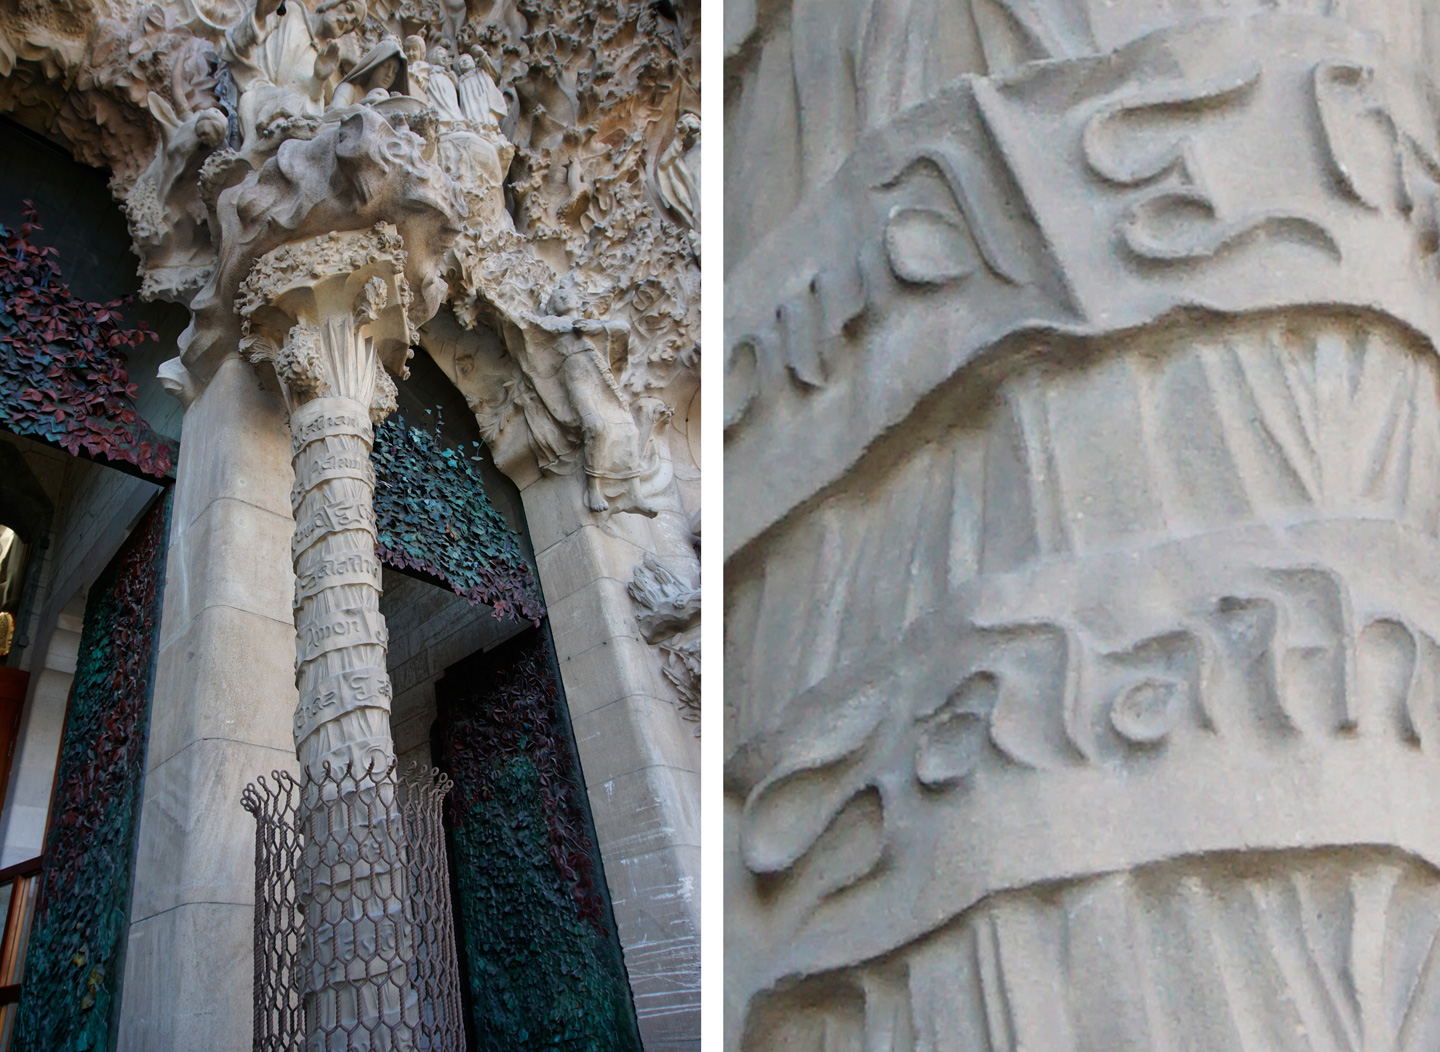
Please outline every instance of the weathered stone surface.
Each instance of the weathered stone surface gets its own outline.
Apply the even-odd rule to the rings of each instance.
[[[178,1052],[207,1052],[214,1049],[250,1049],[252,970],[250,955],[244,948],[253,940],[253,909],[250,905],[198,902],[181,906],[131,924],[126,956],[125,1009],[120,1021],[116,1047],[127,1052],[145,1052],[158,1046]],[[233,995],[217,999],[213,983]],[[229,947],[233,952],[216,954],[216,947]],[[209,962],[209,967],[196,968],[199,961]],[[146,962],[142,968],[132,962]]]
[[[970,4],[967,19],[942,6],[793,3],[758,11],[737,4],[727,29],[726,552],[726,1047],[739,1050],[803,1047],[1107,1050],[1121,1048],[1426,1048],[1437,1039],[1434,964],[1440,845],[1428,816],[1435,807],[1440,556],[1440,373],[1436,303],[1435,10],[1407,0],[1344,8],[1240,3],[1203,15],[1180,3]]]
[[[212,1048],[241,1052],[249,1047],[254,823],[235,803],[247,781],[274,768],[297,769],[288,736],[296,701],[291,596],[288,442],[280,400],[262,391],[250,366],[231,358],[186,409],[152,706],[146,789],[139,819],[136,879],[120,1019],[120,1047]]]

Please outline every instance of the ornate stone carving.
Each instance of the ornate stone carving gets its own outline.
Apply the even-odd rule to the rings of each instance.
[[[272,366],[290,414],[294,473],[296,676],[300,699],[293,724],[297,754],[303,767],[385,768],[395,757],[389,722],[391,688],[386,667],[387,630],[379,610],[380,580],[374,511],[373,426],[396,406],[396,389],[386,369],[403,376],[417,327],[432,315],[446,289],[437,267],[457,231],[465,205],[426,155],[425,140],[409,128],[410,114],[385,111],[363,100],[313,127],[278,115],[271,128],[284,138],[261,167],[219,194],[216,205],[220,263],[194,303],[192,325],[182,337],[182,363],[188,375],[204,377],[235,344],[248,359]],[[395,922],[405,900],[404,874],[377,854],[364,874],[333,862],[322,864],[319,877],[345,902],[344,885],[353,880],[389,881],[395,895],[377,916],[307,915],[307,1013],[313,1018],[382,1024],[403,1044],[414,1016],[413,994],[400,963],[379,976],[363,942],[346,936],[346,924],[367,923],[405,940],[409,930]],[[315,845],[339,844],[351,831],[324,824],[324,809],[314,809],[307,834]],[[394,56],[371,52],[372,72]],[[293,103],[270,91],[270,102]]]
[[[546,315],[522,314],[516,320],[523,326],[524,342],[513,349],[524,355],[520,364],[552,419],[579,435],[580,465],[586,476],[586,503],[593,512],[609,511],[611,499],[620,498],[621,509],[655,514],[639,488],[645,471],[638,427],[614,374],[614,366],[626,353],[630,330],[624,322],[591,320],[582,316],[574,289],[562,283],[549,297]]]
[[[0,109],[33,126],[48,127],[63,104],[101,16],[92,0],[62,0],[55,3],[32,3],[8,5],[0,14]]]
[[[204,377],[243,336],[233,307],[240,285],[260,258],[277,247],[326,232],[363,230],[377,223],[392,222],[405,246],[406,284],[414,293],[407,306],[413,326],[433,315],[447,289],[438,264],[456,235],[465,206],[438,168],[424,158],[424,140],[406,127],[394,127],[371,106],[359,106],[334,124],[325,124],[313,139],[287,139],[261,168],[221,194],[217,203],[221,262],[192,304],[195,319],[181,338],[182,360],[190,371]],[[264,266],[278,266],[283,254]]]
[[[661,659],[660,671],[675,690],[682,714],[687,720],[698,721],[700,712],[701,652],[700,630],[701,592],[698,582],[693,586],[653,556],[647,555],[636,569],[627,590],[638,610],[636,618],[647,641],[655,646]],[[694,570],[698,576],[698,560]]]
[[[698,436],[676,443],[674,432],[698,415],[699,357],[698,177],[699,4],[549,0],[370,0],[165,0],[160,4],[22,3],[0,15],[0,109],[110,171],[141,257],[145,294],[186,303],[193,317],[160,381],[183,401],[211,412],[202,392],[243,351],[267,388],[279,383],[297,436],[296,457],[297,632],[302,698],[297,746],[305,762],[384,751],[383,626],[370,615],[373,560],[360,558],[370,524],[360,463],[371,426],[396,400],[391,378],[416,340],[454,373],[502,467],[523,485],[540,466],[561,476],[544,480],[544,501],[555,495],[566,527],[628,535],[678,569],[686,518],[698,501]],[[663,960],[639,949],[631,971],[656,1017],[693,1011],[697,935],[684,868],[665,847],[655,880],[683,890],[664,923],[675,937]],[[696,700],[698,659],[692,639],[671,633],[657,642],[681,699]],[[633,613],[624,596],[607,596],[606,622],[623,626]],[[627,947],[647,945],[648,931],[628,915],[619,922]],[[546,299],[564,278],[576,301],[547,313]],[[622,510],[653,516],[605,519]]]
[[[636,570],[627,591],[640,611],[635,616],[647,641],[655,644],[668,636],[691,627],[700,616],[700,588],[688,584],[658,560],[648,554]]]
[[[697,638],[680,641],[676,640],[661,643],[658,648],[664,656],[664,662],[661,668],[662,674],[675,690],[685,719],[698,723],[701,707],[701,641]]]
[[[359,61],[359,44],[354,35],[366,15],[365,0],[320,0],[313,15],[301,0],[257,0],[252,10],[226,32],[222,52],[240,92],[238,115],[241,138],[240,152],[254,169],[284,137],[305,134],[324,111],[347,68]]]
[[[726,295],[727,807],[730,848],[727,1047],[1055,1048],[1067,1052],[1214,1045],[1426,1047],[1438,1021],[1427,997],[1435,951],[1424,912],[1440,887],[1440,843],[1431,829],[1440,615],[1427,581],[1440,563],[1433,461],[1440,453],[1433,191],[1440,170],[1434,104],[1412,36],[1387,22],[1421,17],[1408,1],[1311,14],[1245,2],[1204,20],[1173,4],[975,4],[971,28],[948,33],[940,5],[794,4],[757,16],[731,60],[726,164],[742,199],[779,192],[737,219]],[[791,76],[793,99],[764,94]]]
[[[699,254],[700,208],[700,120],[695,114],[685,114],[676,125],[674,137],[656,163],[654,175],[656,190],[664,204],[696,234],[695,247]]]
[[[209,106],[181,120],[164,97],[152,92],[147,103],[161,130],[161,139],[151,164],[140,174],[124,203],[137,253],[141,256],[142,298],[187,302],[208,277],[215,258],[207,222],[207,211],[198,192],[200,170],[211,150],[223,144],[229,127],[225,112]]]
[[[386,666],[387,628],[379,607],[381,578],[374,513],[373,426],[395,407],[395,387],[384,366],[403,371],[412,333],[405,249],[394,227],[381,225],[369,231],[333,232],[283,246],[260,258],[241,286],[235,309],[243,320],[242,351],[252,360],[272,363],[290,414],[295,481],[290,495],[296,523],[292,546],[295,570],[296,680],[300,698],[294,721],[295,749],[303,767],[318,774],[325,769],[386,770],[395,760],[390,725],[391,686]],[[353,901],[342,888],[355,879],[392,881],[395,907],[372,916],[307,915],[307,956],[314,973],[306,978],[307,1016],[327,1020],[385,1021],[396,1036],[408,1033],[403,954],[398,975],[377,975],[362,942],[344,936],[343,924],[371,923],[394,940],[410,937],[398,916],[405,897],[403,868],[380,854],[364,859],[364,873],[325,861],[323,845],[366,833],[339,828],[345,814],[318,808],[308,814],[310,839],[320,847],[317,876],[340,901]]]

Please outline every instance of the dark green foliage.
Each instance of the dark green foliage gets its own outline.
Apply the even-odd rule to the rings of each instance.
[[[639,1048],[619,946],[606,925],[608,913],[595,882],[595,851],[585,828],[584,792],[558,713],[559,692],[546,665],[543,638],[533,632],[533,641],[516,662],[451,697],[441,717],[439,763],[457,783],[449,802],[454,816],[452,854],[457,873],[461,924],[460,941],[467,972],[472,1013],[480,1051],[562,1049],[577,1052],[618,1052]]]
[[[172,491],[166,491],[90,590],[60,752],[45,844],[44,870],[25,965],[13,1047],[18,1052],[108,1050],[128,919],[135,829],[141,795],[163,571]]]
[[[376,473],[375,508],[379,558],[398,569],[413,569],[441,581],[473,605],[481,603],[493,606],[496,617],[509,614],[538,623],[544,612],[534,577],[516,536],[486,497],[480,474],[475,465],[481,448],[474,442],[470,451],[444,446],[434,433],[410,425],[397,411],[379,425],[371,457]]]
[[[136,387],[127,378],[124,349],[156,335],[142,323],[135,329],[123,329],[120,308],[129,302],[87,303],[74,297],[62,279],[54,248],[37,246],[28,239],[40,228],[36,214],[26,201],[25,221],[17,231],[0,225],[0,403],[0,421],[7,430],[63,448],[71,454],[101,458],[162,479],[173,475],[177,444],[151,430],[135,410]]]

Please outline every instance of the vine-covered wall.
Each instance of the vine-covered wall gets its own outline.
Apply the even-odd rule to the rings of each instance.
[[[125,350],[156,336],[143,322],[135,329],[124,328],[120,311],[126,300],[90,304],[73,295],[62,277],[55,248],[38,245],[30,238],[41,229],[37,215],[27,202],[25,221],[17,229],[0,225],[0,400],[0,425],[9,431],[155,478],[173,477],[178,443],[152,430],[135,408],[136,389],[126,370]]]
[[[141,521],[123,547],[90,589],[60,752],[45,844],[45,865],[25,965],[13,1047],[16,1052],[81,1052],[110,1049],[129,911],[135,829],[140,803],[172,492],[167,490]]]
[[[543,632],[530,629],[510,642],[452,667],[437,685],[436,762],[456,783],[450,799],[452,861],[457,877],[461,951],[476,1049],[486,1052],[520,1049],[562,1049],[568,1052],[627,1052],[640,1048],[627,979],[587,821],[588,809]]]
[[[381,560],[398,569],[415,571],[437,580],[473,604],[484,603],[494,608],[497,617],[509,614],[538,623],[544,612],[534,574],[520,547],[519,539],[487,498],[478,468],[479,444],[457,448],[444,444],[433,431],[413,425],[398,411],[379,424],[371,457],[376,472],[375,509],[377,528],[377,552]]]

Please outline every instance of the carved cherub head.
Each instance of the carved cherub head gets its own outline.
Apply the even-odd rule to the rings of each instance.
[[[476,65],[474,58],[468,53],[464,53],[459,56],[456,65],[456,69],[458,73],[462,75],[470,72],[474,70]]]
[[[405,37],[404,42],[404,53],[408,62],[413,64],[424,60],[425,46],[424,39],[418,35],[413,34]]]
[[[444,43],[439,43],[430,49],[426,60],[433,65],[449,68],[452,58],[449,48]]]
[[[318,23],[315,30],[316,36],[323,40],[337,39],[360,28],[366,16],[366,0],[321,0],[316,9],[316,14]]]

